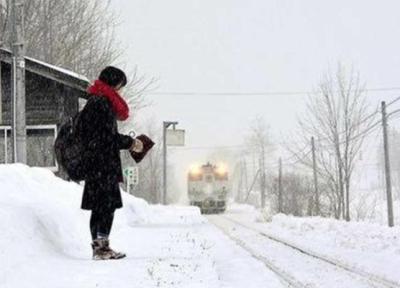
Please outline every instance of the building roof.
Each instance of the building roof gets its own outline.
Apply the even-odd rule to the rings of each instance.
[[[84,76],[69,70],[49,64],[29,57],[25,57],[25,69],[31,72],[53,80],[75,89],[85,92],[90,82],[88,78]],[[0,61],[10,64],[12,63],[12,53],[8,50],[0,47]]]

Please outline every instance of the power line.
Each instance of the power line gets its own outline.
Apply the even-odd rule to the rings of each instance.
[[[378,120],[378,121],[368,127],[363,131],[354,136],[349,139],[340,142],[339,145],[342,145],[349,142],[357,139],[362,136],[366,136],[380,128],[378,125],[382,124],[382,120]],[[391,116],[396,114],[400,112],[400,109],[396,109],[387,115],[388,119]],[[320,145],[320,147],[328,147],[331,145]],[[400,96],[399,98],[397,98],[396,102],[400,100]],[[390,102],[393,104],[395,101]]]
[[[375,116],[380,113],[380,106],[378,105],[377,109],[372,113],[367,116],[358,123],[357,122],[357,126],[359,126],[364,123],[371,118]],[[364,132],[368,132],[371,128],[373,128],[378,124],[382,123],[382,120],[377,120],[379,121],[375,123],[368,127],[365,131],[358,134],[350,139],[348,140],[350,141],[354,140],[358,138],[363,135]],[[399,101],[400,101],[400,96],[394,99],[387,104],[386,107],[390,106]],[[320,137],[315,140],[319,141],[328,140],[330,139],[327,137]],[[342,135],[347,133],[346,131],[342,131],[337,133],[338,138]],[[398,109],[388,114],[388,117],[400,111],[400,109]],[[341,145],[347,142],[347,141],[344,142],[342,141],[338,144]],[[321,147],[326,147],[329,145],[324,145]]]
[[[211,150],[224,149],[228,150],[231,149],[233,150],[238,149],[242,149],[244,150],[248,148],[255,148],[259,146],[254,144],[254,145],[239,144],[237,145],[231,145],[211,146],[195,146],[175,147],[171,147],[171,149],[184,150]],[[284,142],[278,141],[280,142],[271,142],[269,146],[284,145],[296,144],[299,143],[294,141],[290,142]]]
[[[397,109],[395,110],[390,113],[389,112],[387,116],[389,117],[395,114],[400,112],[400,109]]]
[[[215,150],[219,149],[234,150],[238,149],[238,150],[247,148],[248,147],[256,147],[256,145],[226,145],[222,146],[198,146],[180,147],[176,149],[183,150]],[[364,118],[356,125],[360,125],[366,122],[366,121],[380,113],[379,106],[378,107],[375,111]],[[298,142],[273,142],[272,145],[282,145],[295,144]],[[385,106],[388,107],[397,102],[400,101],[400,96],[391,101]],[[328,138],[326,137],[320,137],[315,140],[319,141],[328,140]],[[400,108],[388,114],[388,117],[395,113],[400,112]],[[338,133],[339,136],[345,134],[346,132],[347,131],[343,131]],[[375,127],[375,125],[381,123],[381,119],[378,122],[371,125]],[[358,134],[358,135],[354,136],[354,138],[358,138],[362,133]],[[367,133],[369,131],[368,127],[367,129]],[[326,147],[328,145],[322,145]],[[340,143],[338,144],[342,144],[344,143]]]
[[[291,156],[285,159],[282,159],[282,163],[287,167],[288,166],[294,166],[299,163],[303,161],[308,156],[311,154],[312,150],[310,149],[308,152],[301,156],[295,154],[295,153]],[[279,168],[279,165],[278,158],[277,163],[271,163],[271,162],[266,164],[266,168],[271,170]],[[297,160],[293,161],[294,162],[288,161],[295,157],[297,157]]]
[[[382,124],[382,120],[379,120],[373,124],[365,130],[357,135],[349,139],[348,141],[352,141],[357,139],[358,138],[362,136],[365,136],[376,130],[375,126],[376,127],[380,124]],[[400,109],[396,109],[387,115],[387,117],[392,116],[390,115],[395,115],[395,114],[400,112]],[[399,101],[400,99],[400,97],[396,100],[397,101]],[[392,101],[391,103],[393,104],[396,101]],[[387,104],[386,107],[388,106]],[[343,144],[345,143],[340,143]]]
[[[386,107],[390,106],[395,103],[399,101],[400,100],[400,96],[396,98],[390,102],[386,104]]]
[[[228,146],[203,146],[181,147],[176,149],[183,150],[216,150],[220,149],[233,150],[239,150],[249,148],[256,148],[258,145],[232,145]],[[361,137],[364,137],[370,134],[380,128],[379,124],[382,124],[382,120],[378,120],[373,124],[366,128],[366,129],[347,140],[340,142],[339,145],[342,145],[350,141],[354,141]],[[287,158],[281,160],[287,165],[294,165],[300,162],[310,154],[311,150],[309,151],[300,158],[298,154],[302,153],[307,149],[308,145],[296,152],[289,151],[293,154]],[[387,114],[388,118],[399,113],[400,113],[400,109],[397,109]],[[272,143],[272,145],[281,145],[297,143],[298,142],[280,142],[276,143]],[[394,100],[390,102],[387,106],[392,104],[400,100],[400,96]],[[332,145],[326,144],[324,145],[319,145],[319,147],[329,147]],[[268,164],[269,168],[277,166],[277,164]],[[364,119],[364,122],[368,118],[375,114],[371,114]],[[292,159],[296,159],[296,161],[292,163],[286,163],[292,161]],[[321,138],[317,140],[321,141]],[[346,133],[343,132],[339,134]]]
[[[178,150],[213,150],[222,149],[229,150],[244,149],[248,147],[256,147],[256,145],[250,145],[252,146],[246,145],[228,145],[224,146],[205,146],[179,147]],[[366,122],[366,121],[380,113],[379,107],[372,113],[368,115],[359,122],[357,126],[362,124]],[[295,144],[298,142],[275,142],[271,145],[282,145]],[[400,96],[390,101],[386,106],[388,107],[399,101],[400,101]],[[319,137],[315,140],[320,141],[328,140],[328,137]],[[363,131],[352,138],[351,140],[354,140],[361,136],[362,136]],[[400,108],[388,114],[388,117],[395,113],[400,112]],[[346,133],[346,130],[338,133],[339,137],[340,136]],[[381,120],[371,125],[374,127],[382,121]],[[370,127],[369,127],[363,132],[368,132]],[[324,148],[330,145],[323,145]],[[343,144],[343,140],[339,145]]]
[[[360,137],[364,137],[375,131],[381,127],[378,125],[382,124],[382,120],[378,120],[378,121],[368,127],[363,131],[354,136],[349,139],[340,142],[339,145],[342,145],[351,141],[353,141],[359,138]],[[292,152],[293,156],[289,158],[297,157],[298,158],[295,162],[291,163],[288,164],[290,165],[294,165],[304,160],[311,152],[311,150],[302,157],[302,158],[298,157],[298,154],[302,153],[305,149],[302,149],[302,150],[296,153]],[[396,109],[387,115],[387,117],[394,115],[400,112],[400,109]],[[391,105],[400,100],[400,96],[389,103],[389,105]],[[369,118],[373,115],[375,115],[376,111],[374,113],[366,117],[363,122]],[[328,147],[332,145],[330,145],[320,145],[320,147]],[[361,122],[360,121],[359,125],[363,123]],[[340,133],[341,134],[345,132]],[[285,162],[287,161],[286,159]]]
[[[303,95],[320,94],[323,92],[313,91],[272,91],[250,92],[217,92],[207,91],[203,92],[191,91],[165,91],[153,92],[149,91],[144,94],[151,95],[163,95],[186,96],[255,96],[288,95]],[[381,87],[377,88],[373,88],[367,89],[362,90],[362,92],[381,92],[400,91],[400,87]]]

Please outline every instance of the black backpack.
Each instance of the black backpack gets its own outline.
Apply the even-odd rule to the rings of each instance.
[[[56,159],[58,163],[66,172],[71,180],[76,181],[80,181],[85,179],[85,170],[83,164],[83,156],[84,148],[81,142],[76,129],[79,118],[80,112],[78,112],[74,117],[70,117],[67,121],[60,126],[57,137],[56,136],[54,147]]]

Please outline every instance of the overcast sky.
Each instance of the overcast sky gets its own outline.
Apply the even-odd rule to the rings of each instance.
[[[400,1],[375,0],[239,0],[111,0],[112,6],[121,16],[117,35],[126,51],[123,60],[128,69],[138,65],[142,73],[160,78],[158,92],[236,92],[240,93],[310,91],[317,85],[323,73],[329,69],[335,69],[338,61],[359,71],[368,88],[400,87],[400,39],[398,35],[400,24]],[[187,146],[240,145],[253,118],[261,114],[270,126],[273,138],[279,142],[282,134],[289,135],[296,125],[296,115],[303,113],[305,95],[288,95],[246,96],[230,95],[223,96],[197,95],[148,95],[153,105],[135,116],[140,121],[148,117],[160,122],[164,120],[177,120],[187,132]],[[369,93],[368,97],[374,106],[382,100],[391,99],[400,94],[400,90],[396,91]],[[204,150],[184,150],[185,160],[179,163],[183,167],[200,155],[204,155]]]

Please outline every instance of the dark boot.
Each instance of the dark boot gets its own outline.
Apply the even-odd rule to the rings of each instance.
[[[105,245],[104,249],[109,253],[110,253],[111,257],[110,259],[120,259],[126,257],[126,254],[121,252],[117,252],[110,248],[109,244],[109,240],[107,239],[105,239]]]
[[[106,248],[107,246],[106,239],[95,239],[92,243],[93,255],[92,259],[95,260],[107,260],[112,259],[112,253]]]

